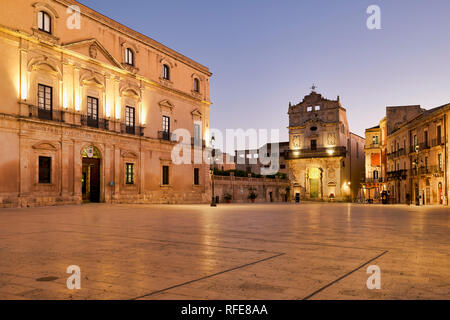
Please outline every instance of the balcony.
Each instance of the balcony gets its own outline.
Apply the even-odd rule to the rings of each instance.
[[[440,176],[443,175],[444,171],[443,169],[436,165],[437,166],[427,166],[429,167],[422,166],[418,168],[410,169],[410,173],[412,176],[423,175],[436,175]]]
[[[84,126],[101,129],[105,130],[109,130],[109,124],[108,120],[99,118],[95,119],[85,115],[81,115],[81,125]]]
[[[43,120],[53,121],[58,122],[65,122],[65,111],[59,110],[47,110],[37,107],[38,106],[29,105],[29,117],[32,118]]]
[[[339,146],[341,147],[320,148],[312,149],[290,150],[285,151],[285,159],[289,160],[309,158],[314,158],[337,157],[345,157],[347,153],[346,147]]]
[[[376,144],[369,144],[365,146],[365,149],[376,149],[380,148],[380,144],[378,143]]]
[[[441,137],[433,139],[432,140],[431,147],[432,145],[432,147],[444,145],[446,141],[445,137]]]
[[[384,181],[384,179],[382,178],[367,178],[363,181],[366,183],[383,183]]]
[[[391,159],[406,155],[406,150],[402,148],[403,149],[400,149],[394,152],[387,154],[388,159]]]
[[[144,136],[144,128],[139,126],[128,126],[123,123],[121,123],[121,133],[126,134],[140,136]]]
[[[388,180],[406,180],[408,174],[408,170],[404,169],[403,170],[399,170],[388,172],[387,175]]]
[[[159,131],[158,134],[158,139],[168,141],[176,141],[176,136],[173,134],[169,132],[165,131]]]

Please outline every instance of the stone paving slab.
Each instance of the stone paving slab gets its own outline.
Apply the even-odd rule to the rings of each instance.
[[[285,204],[241,204],[219,205],[216,209],[203,205],[115,205],[101,204],[23,209],[0,209],[0,299],[304,299],[450,299],[450,212],[449,208],[308,203],[299,205]],[[366,288],[367,266],[377,264],[382,272],[382,290],[370,290]],[[69,290],[66,286],[68,265],[80,265],[82,275],[82,290]],[[50,276],[57,277],[52,281],[36,281],[36,279]]]

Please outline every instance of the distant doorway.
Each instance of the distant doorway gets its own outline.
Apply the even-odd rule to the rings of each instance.
[[[82,194],[83,202],[93,202],[95,203],[100,202],[100,167],[101,163],[100,154],[97,148],[91,146],[86,148],[83,152],[82,165]]]
[[[319,188],[320,170],[317,168],[311,168],[309,171],[310,192],[310,198],[313,199],[318,198],[319,196]]]
[[[310,198],[318,198],[319,194],[319,179],[310,179]]]

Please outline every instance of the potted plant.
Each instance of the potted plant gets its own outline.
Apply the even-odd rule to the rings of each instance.
[[[248,196],[248,200],[249,198],[253,204],[256,200],[256,198],[259,196],[255,193],[255,189],[251,188],[248,190],[250,191]]]
[[[232,195],[228,193],[227,192],[224,196],[224,198],[226,201],[226,203],[231,203],[232,197]]]

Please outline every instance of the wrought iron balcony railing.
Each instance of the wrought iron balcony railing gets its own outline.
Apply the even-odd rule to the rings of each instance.
[[[407,169],[403,169],[401,170],[391,171],[387,173],[387,176],[388,180],[406,180],[406,179],[408,175],[408,171]]]
[[[100,118],[94,119],[90,117],[85,115],[81,115],[81,125],[84,126],[106,130],[109,130],[109,121],[105,119]]]
[[[166,131],[159,131],[158,134],[158,139],[168,141],[175,141],[176,139],[176,135],[170,132]]]
[[[134,135],[139,136],[144,136],[144,128],[139,126],[127,126],[126,124],[122,123],[121,124],[121,133],[126,134]]]
[[[49,110],[40,108],[36,106],[30,105],[29,106],[29,117],[32,118],[51,121],[61,122],[65,122],[65,111],[61,110]]]

